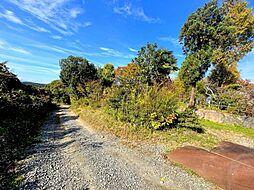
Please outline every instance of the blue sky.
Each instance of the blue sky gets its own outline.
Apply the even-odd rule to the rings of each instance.
[[[204,0],[183,0],[179,1],[173,0],[162,0],[158,1],[152,0],[41,0],[37,1],[33,0],[1,0],[0,7],[0,61],[8,61],[9,68],[23,81],[30,81],[44,83],[48,83],[54,79],[58,79],[59,71],[59,59],[68,57],[68,55],[81,56],[86,58],[98,66],[111,62],[116,66],[122,66],[128,64],[136,55],[138,50],[148,42],[157,42],[159,46],[173,51],[178,60],[179,67],[184,59],[180,45],[178,43],[178,38],[181,27],[184,23],[189,15],[208,1]],[[242,78],[249,79],[254,83],[254,51],[251,51],[239,64]],[[254,6],[254,0],[250,0],[250,6]]]

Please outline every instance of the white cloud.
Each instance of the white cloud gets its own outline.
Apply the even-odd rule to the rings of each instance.
[[[34,30],[39,32],[43,32],[50,33],[50,31],[42,27],[35,26],[33,27],[30,26],[30,28]]]
[[[70,9],[70,15],[72,18],[76,18],[81,12],[82,11],[78,8],[74,8]]]
[[[92,25],[92,22],[88,22],[90,21],[84,23],[85,28],[86,27],[88,27]]]
[[[50,37],[57,40],[63,39],[62,38],[62,36],[54,35]]]
[[[178,39],[170,36],[165,36],[167,37],[159,37],[158,39],[161,41],[168,42],[172,44],[177,47],[181,47],[179,42]]]
[[[134,55],[130,54],[125,54],[116,50],[109,48],[104,47],[100,47],[100,50],[104,51],[100,54],[103,56],[118,57],[124,58],[126,59],[130,59],[134,58]]]
[[[9,50],[17,52],[23,54],[30,54],[30,52],[24,49],[20,48],[10,47]]]
[[[101,50],[109,52],[110,51],[115,51],[113,49],[102,47],[100,47]]]
[[[82,9],[78,8],[71,8],[69,3],[68,5],[69,0],[42,0],[38,1],[32,0],[10,0],[10,3],[11,2],[20,8],[20,9],[29,13],[38,19],[44,22],[50,26],[50,27],[64,35],[70,35],[77,31],[81,26],[83,25],[74,19],[78,17],[78,15],[82,13]]]
[[[37,26],[31,21],[27,19],[26,18],[25,22],[23,21],[18,17],[14,14],[15,13],[9,10],[4,10],[4,13],[0,13],[0,17],[2,17],[6,19],[11,22],[25,26],[29,28],[38,32],[46,32],[50,33],[50,31],[42,27]]]
[[[132,7],[134,6],[130,3],[126,3],[122,6],[120,6],[118,5],[113,8],[113,10],[115,13],[123,15],[127,17],[128,16],[133,17],[140,20],[150,23],[153,23],[160,22],[160,19],[158,18],[154,18],[147,15],[144,11],[142,7]],[[117,4],[116,1],[115,4]]]
[[[131,52],[135,52],[135,53],[139,51],[137,50],[132,48],[128,48]]]
[[[120,57],[122,55],[119,51],[112,49],[104,47],[100,47],[100,50],[104,51],[100,54],[108,56]]]
[[[2,17],[6,19],[11,22],[18,24],[23,24],[23,21],[15,15],[12,11],[8,10],[4,10],[4,13],[0,13],[0,17]]]
[[[60,67],[56,64],[51,64],[43,62],[42,62],[39,60],[44,58],[42,57],[40,57],[36,56],[37,59],[32,59],[16,56],[18,55],[14,55],[0,54],[0,57],[5,60],[2,61],[6,61],[6,60],[10,61],[10,63],[14,62],[18,62],[21,63],[21,62],[25,63],[29,63],[34,64],[39,66],[42,65],[49,68],[57,69]],[[53,57],[52,60],[54,60]]]
[[[61,69],[54,69],[42,66],[32,65],[27,65],[19,63],[17,63],[13,62],[8,64],[16,71],[28,72],[32,73],[41,74],[39,75],[44,74],[46,74],[44,75],[52,73],[55,74],[59,74],[60,70]]]
[[[0,40],[0,49],[12,51],[14,51],[21,54],[31,54],[30,52],[22,48],[16,47],[11,46],[10,44],[4,41]]]

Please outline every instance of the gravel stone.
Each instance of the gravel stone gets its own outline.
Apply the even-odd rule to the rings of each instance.
[[[36,189],[69,190],[73,189],[82,190],[149,190],[172,189],[189,189],[202,190],[217,189],[214,185],[197,176],[190,175],[185,171],[171,164],[163,158],[166,148],[162,145],[152,145],[141,143],[135,148],[130,148],[122,143],[118,138],[103,134],[97,132],[80,122],[76,116],[66,107],[63,107],[57,111],[53,112],[42,128],[41,133],[41,142],[33,146],[27,158],[22,161],[19,170],[25,178],[19,189],[24,190]]]

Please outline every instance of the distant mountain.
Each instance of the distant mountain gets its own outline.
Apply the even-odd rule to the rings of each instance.
[[[46,84],[37,83],[33,82],[22,82],[23,84],[28,85],[34,86],[37,87],[44,87]]]

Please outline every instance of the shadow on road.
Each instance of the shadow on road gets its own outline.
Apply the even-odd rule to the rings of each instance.
[[[43,126],[41,130],[41,135],[40,142],[31,146],[31,149],[27,153],[25,160],[27,159],[29,163],[24,166],[21,170],[20,173],[24,174],[32,171],[36,168],[42,168],[45,163],[48,159],[52,158],[57,154],[61,154],[61,150],[75,142],[76,141],[69,138],[64,138],[74,135],[80,130],[80,127],[76,126],[66,129],[64,123],[69,121],[76,120],[79,116],[70,116],[60,112],[53,112],[51,116],[48,119]],[[38,189],[39,185],[37,180],[33,181],[29,181],[29,178],[19,189]],[[94,146],[101,146],[99,144]],[[69,109],[67,108],[60,108],[63,109]],[[33,174],[37,176],[37,173]],[[33,158],[35,159],[28,159]]]

